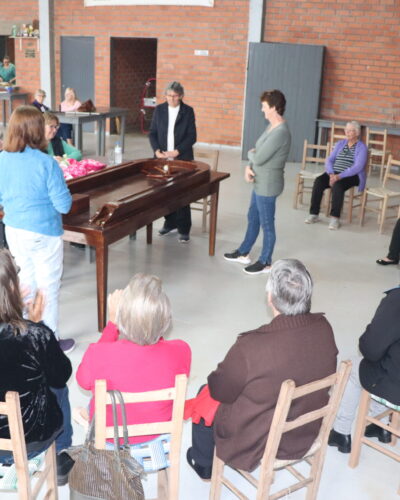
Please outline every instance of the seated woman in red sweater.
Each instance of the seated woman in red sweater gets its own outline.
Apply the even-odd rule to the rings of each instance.
[[[163,291],[161,281],[158,277],[144,274],[136,274],[124,290],[117,290],[108,297],[109,320],[98,342],[89,346],[77,371],[77,381],[82,388],[89,390],[94,394],[95,380],[106,379],[108,390],[119,390],[123,392],[142,392],[161,389],[174,386],[176,374],[190,374],[191,352],[189,345],[181,340],[166,340],[162,337],[167,333],[171,325],[171,309],[169,299]],[[172,401],[131,404],[126,405],[128,425],[140,423],[146,423],[170,419],[172,415]],[[141,436],[128,439],[132,445],[157,438],[157,436]],[[107,406],[107,424],[112,422],[112,408]],[[90,416],[94,415],[94,401],[92,397],[90,404]]]

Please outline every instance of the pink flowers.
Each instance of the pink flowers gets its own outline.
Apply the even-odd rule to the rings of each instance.
[[[85,159],[80,161],[73,159],[68,159],[60,165],[63,171],[65,180],[69,180],[75,178],[81,177],[100,170],[106,167],[106,165],[96,160],[89,159]],[[67,165],[64,164],[67,163]]]

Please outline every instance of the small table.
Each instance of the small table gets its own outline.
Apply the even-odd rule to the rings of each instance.
[[[123,153],[124,151],[125,125],[126,117],[129,111],[127,108],[106,108],[100,107],[94,112],[65,112],[55,111],[54,113],[58,118],[61,123],[71,124],[74,128],[75,146],[82,151],[82,145],[83,141],[82,128],[83,124],[93,122],[97,123],[97,130],[96,155],[101,156],[105,156],[105,143],[106,121],[109,118],[119,117],[121,121],[120,140]]]
[[[13,110],[13,102],[16,100],[23,100],[26,105],[28,101],[28,93],[12,92],[10,93],[6,91],[0,91],[0,99],[2,102],[3,126],[7,126],[7,100],[8,102],[8,113],[10,117]]]

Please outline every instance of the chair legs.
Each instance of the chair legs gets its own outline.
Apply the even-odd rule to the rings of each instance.
[[[212,471],[211,487],[210,492],[209,500],[219,500],[221,495],[222,482],[222,478],[224,467],[224,462],[217,457],[214,450],[214,455]]]
[[[168,478],[168,474],[167,469],[161,469],[157,474],[157,500],[170,500],[169,497]],[[170,497],[173,498],[178,498],[177,496],[175,497]]]
[[[352,445],[352,449],[349,461],[349,467],[354,468],[358,466],[361,449],[362,441],[366,425],[366,417],[368,413],[370,401],[370,395],[367,391],[363,390],[361,395],[358,414],[357,418],[355,431]]]

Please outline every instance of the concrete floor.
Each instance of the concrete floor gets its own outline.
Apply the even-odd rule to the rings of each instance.
[[[246,215],[251,189],[242,179],[242,164],[239,149],[225,148],[220,151],[219,170],[230,172],[232,177],[221,184],[216,252],[216,257],[208,257],[208,235],[201,232],[201,214],[192,210],[193,224],[190,245],[179,244],[175,236],[158,237],[157,232],[163,221],[156,221],[152,246],[146,246],[144,228],[138,232],[136,241],[125,239],[110,247],[109,290],[124,287],[135,272],[153,273],[161,277],[173,308],[174,328],[169,338],[182,338],[191,345],[193,359],[187,397],[192,397],[233,343],[240,332],[254,328],[271,320],[271,312],[266,308],[264,292],[267,275],[247,276],[239,264],[226,262],[222,256],[224,252],[236,249],[243,236],[246,224]],[[369,216],[363,229],[359,227],[357,218],[351,225],[344,223],[339,231],[328,231],[327,220],[314,225],[304,225],[307,206],[294,211],[292,204],[295,176],[299,165],[288,164],[286,170],[286,188],[278,201],[276,218],[277,238],[274,259],[294,257],[304,262],[314,279],[315,287],[312,311],[324,311],[333,326],[341,360],[357,353],[357,340],[374,314],[384,291],[399,284],[399,268],[395,266],[382,267],[375,264],[375,259],[386,255],[392,227],[389,222],[383,235],[378,234],[376,221]],[[369,449],[363,449],[359,467],[353,470],[347,466],[348,456],[328,448],[318,496],[322,500],[395,500],[399,481],[399,467],[395,462]],[[61,302],[60,332],[62,337],[74,337],[78,347],[69,355],[75,371],[89,343],[97,341],[95,266],[88,263],[83,252],[66,244]],[[185,422],[182,452],[180,499],[185,500],[207,500],[209,492],[209,483],[200,480],[186,464],[185,454],[190,442],[190,424]],[[134,159],[152,156],[147,138],[139,135],[128,135],[125,159]],[[86,406],[90,395],[79,388],[73,374],[69,383],[71,406]],[[94,156],[94,138],[85,133],[85,156]],[[82,443],[84,435],[82,430],[74,423],[74,444]],[[59,489],[61,499],[69,498],[69,487],[65,486]],[[305,498],[304,492],[296,492],[287,497],[295,500]],[[153,477],[146,484],[146,489],[154,490]],[[116,137],[108,137],[108,147],[113,147]],[[259,243],[251,256],[258,258]],[[234,498],[226,490],[221,498]],[[277,485],[284,484],[278,474]],[[249,491],[249,498],[256,497]]]

